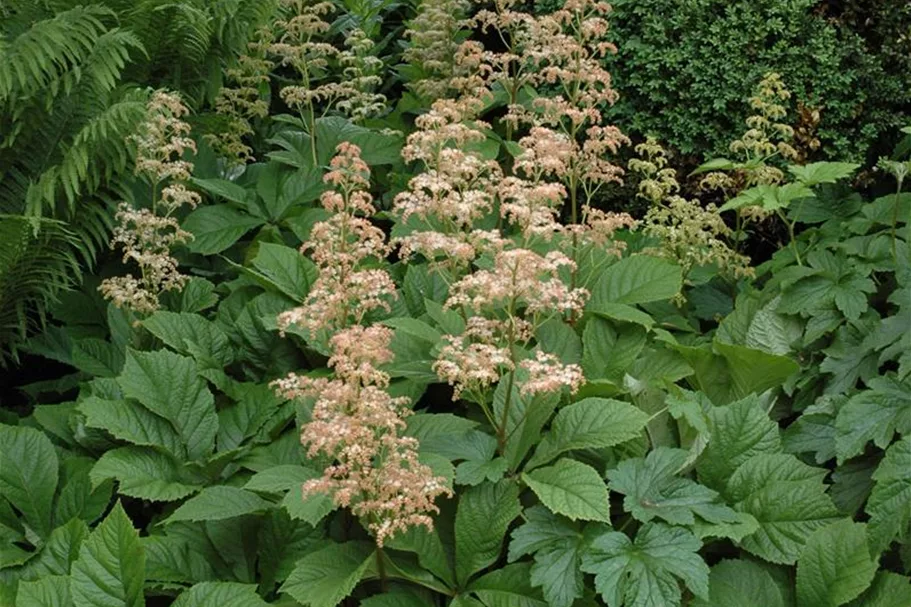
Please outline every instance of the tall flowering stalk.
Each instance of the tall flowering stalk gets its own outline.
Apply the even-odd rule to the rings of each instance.
[[[438,99],[450,96],[453,92],[452,79],[456,72],[456,56],[459,46],[459,33],[465,24],[464,16],[468,9],[469,3],[465,0],[424,0],[418,4],[417,14],[409,23],[405,35],[410,43],[403,53],[403,59],[418,70],[422,77],[411,82],[406,85],[417,94],[427,99]]]
[[[731,235],[731,230],[724,222],[714,204],[709,204],[703,207],[698,200],[689,200],[677,194],[680,188],[674,169],[669,167],[665,151],[652,137],[635,148],[641,158],[630,160],[629,169],[643,176],[639,186],[639,195],[650,202],[651,206],[643,220],[645,234],[656,238],[660,245],[646,251],[651,254],[672,260],[681,266],[685,280],[695,266],[715,264],[722,273],[735,277],[752,275],[749,258],[738,253],[723,240]],[[677,298],[682,302],[682,294]]]
[[[369,258],[382,259],[390,252],[383,232],[366,219],[376,212],[371,196],[364,190],[369,184],[370,169],[360,157],[360,149],[351,143],[341,143],[323,181],[334,186],[333,190],[325,191],[321,197],[322,206],[331,214],[329,219],[314,225],[310,238],[301,248],[302,253],[309,253],[319,269],[319,274],[303,304],[280,315],[277,321],[282,332],[293,324],[306,329],[312,339],[317,339],[321,332],[331,334],[354,324],[362,324],[369,312],[379,309],[390,311],[390,300],[395,296],[395,285],[388,273],[379,269],[365,269],[360,266]]]
[[[314,378],[293,374],[273,384],[285,398],[315,398],[311,421],[303,426],[301,439],[311,457],[322,455],[333,460],[320,479],[310,481],[303,486],[304,497],[319,493],[329,493],[338,506],[350,508],[374,537],[379,549],[393,535],[417,524],[432,528],[432,514],[439,512],[433,501],[440,496],[452,494],[441,477],[435,477],[431,469],[418,461],[418,441],[402,435],[408,410],[408,398],[394,398],[386,391],[390,377],[378,367],[393,360],[390,344],[394,333],[380,325],[363,326],[369,313],[380,308],[389,311],[389,300],[395,296],[395,285],[386,271],[359,267],[368,257],[383,258],[389,252],[382,233],[365,218],[375,212],[370,195],[364,190],[369,184],[369,167],[362,161],[358,147],[346,142],[340,145],[324,180],[335,188],[323,194],[322,204],[333,216],[313,227],[311,239],[301,249],[310,252],[321,272],[303,305],[278,317],[282,330],[299,323],[312,335],[327,334],[333,378]],[[378,555],[378,566],[382,568],[382,557]]]
[[[409,181],[408,189],[396,196],[393,209],[406,224],[413,219],[419,221],[408,234],[395,239],[402,257],[407,259],[420,254],[436,268],[444,270],[449,276],[457,277],[465,272],[478,254],[497,246],[500,242],[499,233],[475,229],[477,222],[492,213],[502,170],[496,161],[486,159],[470,149],[471,145],[485,140],[486,123],[475,119],[479,106],[478,99],[464,98],[460,100],[440,100],[434,103],[430,110],[416,119],[417,130],[409,136],[401,156],[407,161],[418,163],[423,170]]]
[[[190,125],[180,119],[189,112],[177,94],[156,90],[147,106],[147,116],[134,139],[137,146],[136,173],[144,178],[150,186],[150,205],[146,208],[135,209],[127,202],[121,203],[115,216],[118,222],[111,243],[112,248],[119,246],[123,249],[123,263],[136,263],[140,270],[139,277],[132,274],[105,279],[99,288],[104,297],[111,300],[115,306],[126,308],[138,314],[149,314],[160,308],[159,297],[164,291],[181,290],[189,278],[179,272],[177,260],[170,255],[172,247],[185,243],[193,236],[181,228],[173,213],[185,206],[195,208],[200,201],[200,196],[186,187],[194,165],[182,158],[186,151],[196,152],[196,143],[189,137]]]
[[[418,461],[418,440],[401,435],[406,425],[404,419],[410,412],[407,397],[393,398],[386,390],[390,377],[376,367],[393,359],[389,347],[393,332],[386,327],[353,325],[337,333],[330,340],[332,355],[328,363],[335,373],[334,379],[314,378],[292,375],[275,383],[279,393],[288,398],[314,398],[312,420],[303,426],[301,439],[310,457],[325,455],[332,460],[320,479],[308,481],[303,487],[303,498],[321,493],[330,493],[338,506],[349,508],[373,535],[378,547],[395,534],[418,524],[432,530],[433,522],[431,515],[439,512],[434,500],[443,495],[452,495],[443,478],[434,476],[431,469]]]
[[[575,364],[564,365],[556,356],[537,350],[531,359],[525,355],[540,325],[557,315],[570,311],[581,312],[589,293],[583,289],[570,289],[560,277],[560,269],[573,267],[573,262],[560,252],[553,251],[543,256],[529,249],[514,248],[496,253],[492,269],[482,269],[466,276],[453,285],[445,306],[462,311],[467,316],[466,330],[460,335],[448,335],[433,368],[440,377],[454,387],[454,399],[463,398],[478,403],[497,434],[500,451],[504,451],[508,439],[507,426],[518,369],[525,371],[519,390],[522,395],[559,392],[566,386],[574,393],[584,381],[581,368]],[[504,377],[508,377],[505,406],[498,420],[488,405],[489,388]]]
[[[331,24],[324,18],[336,9],[331,2],[312,2],[308,0],[280,0],[286,11],[286,18],[276,21],[275,26],[282,34],[269,48],[283,66],[291,67],[297,73],[299,82],[282,88],[279,94],[288,106],[297,110],[310,138],[311,155],[314,166],[318,165],[316,135],[316,121],[334,107],[358,121],[382,111],[385,107],[386,98],[375,91],[382,79],[377,75],[383,63],[372,54],[373,42],[360,30],[354,30],[347,35],[344,48],[337,47],[326,40]],[[329,79],[333,66],[339,66],[342,77],[338,82]]]

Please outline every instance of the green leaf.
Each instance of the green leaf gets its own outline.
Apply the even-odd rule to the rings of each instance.
[[[744,463],[731,475],[724,493],[728,500],[736,502],[735,509],[752,515],[759,522],[759,530],[741,540],[741,547],[773,563],[794,564],[807,540],[814,531],[838,519],[839,513],[825,491],[826,486],[822,483],[827,471],[805,465],[792,455],[779,454],[758,454]]]
[[[592,379],[602,378],[619,380],[627,373],[645,346],[647,338],[645,329],[636,325],[623,324],[619,325],[594,316],[587,321],[583,336],[584,350],[582,360],[582,368],[587,378]]]
[[[571,326],[559,319],[551,319],[537,328],[536,337],[539,346],[542,351],[556,355],[564,364],[576,364],[580,362],[582,357],[582,344],[579,337]]]
[[[709,487],[720,490],[726,486],[727,481],[736,469],[753,456],[764,453],[781,453],[781,443],[777,424],[768,417],[757,398],[752,396],[723,407],[716,407],[710,411],[711,439],[701,458],[697,467],[700,479]]]
[[[55,575],[41,578],[34,581],[21,581],[18,586],[15,607],[69,607],[73,605],[70,593],[69,576]]]
[[[103,429],[116,438],[138,445],[163,448],[176,457],[184,457],[185,450],[180,437],[175,429],[168,421],[135,402],[123,399],[119,400],[108,400],[89,395],[79,403],[78,408],[86,417],[86,423],[88,427]]]
[[[94,466],[89,475],[95,486],[110,478],[119,482],[118,493],[132,497],[153,501],[175,501],[193,494],[202,488],[185,479],[176,460],[171,456],[153,449],[141,447],[123,447],[105,452]]]
[[[538,394],[531,396],[521,394],[519,386],[520,381],[511,382],[508,373],[498,384],[493,396],[493,410],[497,419],[503,419],[505,414],[507,418],[505,430],[509,438],[503,455],[507,460],[511,470],[516,470],[529,451],[540,439],[542,429],[550,418],[561,397],[556,393]],[[506,409],[507,398],[511,404],[507,413]],[[511,393],[507,396],[511,384]]]
[[[113,491],[113,482],[107,482],[93,488],[89,474],[94,462],[91,458],[71,457],[64,460],[60,491],[57,499],[55,520],[59,522],[70,520],[77,517],[91,523],[102,516],[109,506]]]
[[[700,165],[693,171],[689,174],[692,176],[707,172],[729,170],[737,168],[737,164],[730,160],[725,158],[714,158]]]
[[[911,523],[911,436],[906,436],[888,448],[884,458],[872,476],[875,484],[866,506],[866,511],[869,516],[869,527],[870,545],[876,555],[885,550],[894,539],[906,540],[905,534]]]
[[[304,499],[301,489],[305,482],[320,477],[322,473],[308,467],[296,465],[280,465],[262,471],[253,476],[247,483],[244,488],[250,491],[284,494],[282,504],[293,519],[304,521],[314,526],[337,507],[331,496],[324,494],[311,495]]]
[[[301,302],[305,300],[312,284],[316,280],[318,272],[313,262],[296,250],[286,246],[261,242],[256,256],[251,263],[281,292],[296,301]]]
[[[216,323],[210,321],[197,314],[158,311],[141,323],[144,327],[168,346],[180,353],[194,356],[203,367],[221,369],[229,365],[234,359],[231,345],[227,336]]]
[[[676,295],[682,287],[682,272],[679,266],[654,257],[643,255],[636,255],[621,260],[605,270],[594,287],[589,305],[590,309],[597,310],[604,304],[637,304],[670,299]]]
[[[581,597],[583,592],[583,578],[580,568],[583,550],[585,545],[584,537],[576,525],[541,506],[536,506],[525,510],[525,523],[513,531],[508,554],[509,561],[513,562],[525,555],[534,555],[534,562],[530,571],[530,578],[532,585],[542,588],[546,600],[551,607],[570,607],[576,598]]]
[[[886,571],[879,571],[876,575],[871,587],[857,600],[850,603],[849,607],[911,607],[911,580],[907,577]]]
[[[244,188],[237,184],[226,180],[214,178],[207,179],[191,178],[191,182],[195,185],[212,194],[230,201],[235,202],[241,205],[246,205],[248,197],[247,192]]]
[[[772,576],[761,566],[754,562],[743,560],[724,560],[713,566],[709,578],[709,599],[696,599],[691,607],[786,607],[782,593]]]
[[[52,443],[44,433],[34,428],[0,425],[0,494],[8,500],[16,509],[20,511],[32,529],[42,538],[47,538],[53,528],[53,501],[58,482],[58,459]]]
[[[648,415],[633,405],[616,400],[592,397],[584,399],[561,409],[554,418],[550,430],[544,437],[526,466],[526,470],[545,464],[561,454],[571,450],[612,447],[638,437],[648,422]]]
[[[625,495],[624,508],[640,521],[647,522],[657,517],[669,523],[679,525],[693,525],[698,517],[711,524],[732,523],[738,522],[738,514],[721,501],[718,493],[691,480],[675,476],[686,465],[689,454],[684,450],[659,447],[651,452],[644,458],[634,458],[621,461],[616,469],[608,471],[607,475],[610,482],[610,490]]]
[[[350,542],[343,544],[331,544],[302,558],[279,591],[285,592],[301,603],[310,607],[334,607],[349,595],[363,576],[373,559],[374,547],[367,542]]]
[[[269,509],[273,504],[248,491],[235,487],[216,485],[204,489],[198,494],[180,506],[165,522],[169,524],[181,521],[207,521],[228,519]]]
[[[184,221],[182,227],[194,235],[188,246],[192,252],[207,255],[211,255],[222,252],[231,246],[252,228],[262,225],[265,221],[224,205],[197,207]]]
[[[598,307],[590,307],[589,311],[598,316],[613,320],[638,324],[642,326],[647,330],[651,330],[655,323],[654,317],[632,306],[620,303],[606,303],[602,302]]]
[[[518,484],[504,480],[495,484],[486,483],[470,488],[463,493],[459,501],[455,522],[455,566],[457,582],[465,584],[472,575],[495,562],[500,554],[503,540],[510,523],[521,513]]]
[[[659,523],[647,523],[639,529],[634,543],[624,534],[617,532],[605,533],[594,539],[583,560],[582,571],[594,574],[596,588],[610,607],[680,607],[681,593],[678,580],[682,580],[689,590],[698,597],[707,599],[709,590],[709,569],[697,552],[703,545],[691,532],[679,527],[672,527]]]
[[[857,597],[870,586],[877,569],[877,563],[870,557],[865,524],[842,520],[815,531],[808,539],[797,565],[797,596],[799,604],[817,607],[837,607]]]
[[[146,558],[146,578],[148,583],[174,583],[187,584],[216,579],[217,575],[212,566],[198,548],[186,539],[167,535],[153,535],[140,539]]]
[[[71,353],[73,366],[86,373],[101,377],[115,377],[121,370],[124,362],[123,351],[113,344],[105,340],[94,338],[86,338],[73,341]]]
[[[267,603],[256,593],[256,584],[246,584],[231,582],[220,582],[208,581],[196,584],[181,594],[173,604],[173,607],[269,607]]]
[[[171,422],[187,449],[189,460],[203,459],[212,453],[218,425],[218,420],[214,406],[214,398],[203,380],[197,375],[195,361],[168,351],[140,352],[129,349],[124,369],[118,380],[125,396],[136,399],[150,410]]]
[[[563,515],[573,520],[591,520],[610,523],[610,508],[607,488],[600,474],[592,467],[572,459],[564,458],[552,466],[537,469],[522,475],[523,479],[545,506],[555,513]]]
[[[102,523],[94,530],[81,546],[78,559],[72,564],[71,586],[74,607],[143,607],[145,603],[143,593],[145,558],[137,532],[119,502]]]
[[[911,434],[911,377],[902,382],[890,377],[876,377],[868,381],[869,389],[852,396],[838,412],[835,424],[836,429],[835,444],[839,463],[862,453],[867,443],[872,440],[879,448],[884,449],[889,445],[896,431],[902,434]]]
[[[480,577],[471,584],[470,589],[481,601],[487,607],[548,607],[548,603],[543,600],[540,593],[529,584],[529,567],[527,563],[516,563],[490,572]]]
[[[823,183],[834,183],[837,181],[851,176],[860,166],[859,164],[839,162],[816,162],[805,165],[789,165],[788,170],[802,183],[806,186],[814,186]]]

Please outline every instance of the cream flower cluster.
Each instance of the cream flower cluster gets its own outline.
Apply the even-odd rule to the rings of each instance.
[[[177,94],[156,90],[147,105],[147,116],[134,140],[137,146],[136,173],[142,175],[151,186],[154,195],[149,208],[136,209],[126,202],[121,203],[115,216],[118,223],[113,232],[112,247],[120,246],[123,250],[123,262],[138,265],[140,276],[129,275],[112,277],[104,280],[99,288],[104,297],[111,300],[115,306],[127,308],[138,314],[149,314],[159,309],[159,297],[163,292],[182,289],[188,279],[179,272],[177,260],[170,254],[174,246],[188,242],[193,236],[181,228],[173,213],[183,206],[195,208],[200,201],[200,196],[186,187],[185,183],[191,176],[193,164],[182,159],[186,151],[196,152],[195,142],[189,137],[190,125],[180,119],[189,112]]]

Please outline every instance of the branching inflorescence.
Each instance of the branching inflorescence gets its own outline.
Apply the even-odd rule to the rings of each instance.
[[[170,255],[172,247],[185,243],[193,236],[181,228],[173,213],[185,205],[195,209],[201,197],[185,187],[194,165],[182,158],[187,150],[196,152],[196,143],[189,137],[190,125],[180,119],[189,112],[177,94],[157,90],[147,105],[147,118],[134,140],[137,146],[136,173],[147,181],[151,189],[151,203],[149,207],[136,209],[126,202],[121,203],[115,216],[119,223],[115,229],[111,246],[121,246],[124,250],[123,263],[134,262],[141,269],[138,277],[131,274],[104,279],[99,290],[118,307],[125,307],[139,314],[150,314],[159,308],[159,297],[163,292],[182,289],[188,278],[179,272],[177,260]]]

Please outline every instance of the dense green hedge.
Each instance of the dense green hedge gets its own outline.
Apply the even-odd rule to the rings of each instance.
[[[742,132],[750,90],[766,71],[780,72],[797,101],[820,109],[821,119],[818,135],[822,142],[821,157],[863,160],[880,139],[902,120],[900,109],[909,99],[911,72],[890,70],[902,39],[895,28],[908,28],[884,9],[870,42],[852,29],[862,21],[846,15],[844,20],[825,15],[825,7],[813,0],[761,0],[734,2],[727,0],[615,0],[611,17],[612,37],[619,49],[610,66],[621,99],[615,107],[615,122],[632,135],[653,134],[685,154],[725,154],[728,143]],[[889,53],[877,54],[876,40],[887,36],[891,43]],[[539,9],[546,12],[555,2],[539,2]]]

